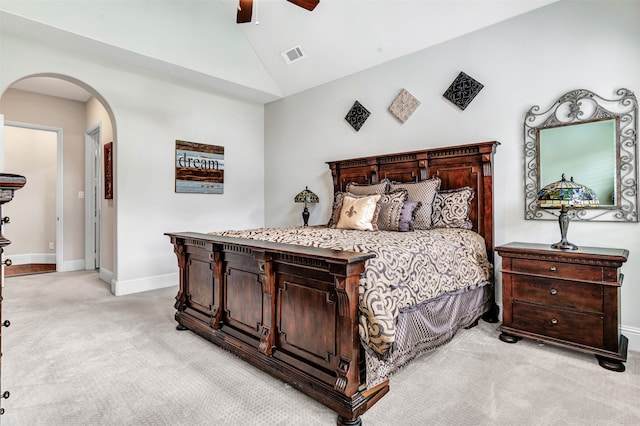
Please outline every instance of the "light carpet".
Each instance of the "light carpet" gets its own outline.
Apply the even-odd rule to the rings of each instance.
[[[337,414],[293,388],[273,378],[191,332],[175,330],[173,303],[177,287],[114,298],[96,273],[83,271],[12,277],[5,279],[3,318],[11,320],[11,326],[2,330],[2,389],[10,391],[11,397],[2,404],[6,411],[1,420],[4,425],[335,425]],[[361,417],[365,425],[635,425],[640,424],[640,353],[630,351],[624,374],[599,368],[594,356],[525,340],[513,345],[500,342],[496,325],[482,322],[476,328],[460,331],[452,342],[415,360],[391,379],[391,391]]]

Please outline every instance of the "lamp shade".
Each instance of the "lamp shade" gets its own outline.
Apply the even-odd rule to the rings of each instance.
[[[597,196],[593,190],[583,185],[577,183],[573,181],[573,177],[567,182],[564,172],[560,181],[547,185],[540,190],[538,194],[537,201],[538,205],[543,208],[560,208],[559,221],[559,225],[561,233],[561,241],[550,246],[553,248],[567,250],[576,250],[579,248],[567,240],[567,234],[570,218],[567,212],[571,208],[583,208],[598,205],[599,203]]]
[[[319,197],[314,193],[307,188],[309,187],[305,187],[305,190],[304,190],[300,192],[295,196],[294,201],[297,203],[318,203],[319,201]]]
[[[598,198],[594,191],[587,186],[574,182],[573,177],[568,181],[563,173],[561,180],[547,185],[538,192],[537,203],[541,208],[561,208],[564,206],[570,208],[578,208],[595,206],[599,204]]]

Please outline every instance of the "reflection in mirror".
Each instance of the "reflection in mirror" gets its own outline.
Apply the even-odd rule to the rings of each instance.
[[[572,212],[573,219],[609,221],[638,221],[637,144],[637,101],[632,91],[621,89],[616,92],[621,98],[611,100],[605,99],[587,90],[578,90],[566,93],[547,110],[542,113],[537,105],[529,110],[525,119],[525,219],[555,219],[555,215],[540,208],[535,201],[539,189],[559,178],[563,173],[594,190],[600,201],[599,207]]]
[[[540,188],[558,180],[558,176],[565,174],[570,177],[590,188],[597,194],[600,207],[610,207],[616,205],[615,187],[616,155],[616,129],[617,125],[615,118],[600,121],[541,129],[538,136],[539,170],[539,184]]]

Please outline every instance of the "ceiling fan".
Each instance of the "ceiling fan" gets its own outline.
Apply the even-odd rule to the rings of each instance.
[[[237,23],[244,23],[251,22],[252,18],[253,4],[253,0],[239,0],[239,5],[237,13]],[[320,0],[287,0],[287,1],[305,9],[311,11],[317,6]]]

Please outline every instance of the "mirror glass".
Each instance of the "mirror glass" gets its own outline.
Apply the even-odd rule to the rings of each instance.
[[[570,210],[573,219],[609,221],[638,221],[637,148],[637,101],[632,91],[621,89],[616,92],[619,98],[611,100],[605,99],[587,90],[576,90],[563,95],[547,111],[541,112],[538,106],[531,107],[525,119],[525,219],[556,219],[555,215],[537,206],[537,193],[542,187],[560,180],[563,174],[577,182],[590,188],[598,195],[599,203],[597,208]]]
[[[612,207],[616,205],[616,181],[615,177],[617,150],[616,128],[617,124],[615,118],[606,120],[540,129],[538,135],[539,175],[539,188],[560,180],[563,173],[569,178],[573,177],[574,181],[592,189],[598,197],[600,208]]]

